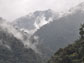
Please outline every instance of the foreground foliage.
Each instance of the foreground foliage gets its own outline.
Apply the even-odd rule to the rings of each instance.
[[[48,62],[49,63],[84,63],[84,23],[79,30],[80,30],[79,35],[80,33],[80,40],[79,38],[76,42],[75,40],[75,43],[71,44],[64,48],[60,48],[52,57]]]

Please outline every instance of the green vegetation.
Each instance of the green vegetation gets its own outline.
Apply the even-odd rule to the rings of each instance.
[[[48,62],[49,63],[84,63],[84,24],[82,25],[81,26],[79,30],[80,30],[79,35],[80,33],[80,38],[79,39],[74,42],[76,43],[71,44],[64,48],[60,48],[51,58]]]
[[[25,48],[25,47],[22,41],[13,36],[10,32],[10,34],[6,32],[4,32],[0,27],[0,63],[41,63],[41,59],[40,57],[36,52],[35,54],[35,50],[34,52],[31,48]]]

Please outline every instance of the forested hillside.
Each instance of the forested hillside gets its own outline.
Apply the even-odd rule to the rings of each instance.
[[[76,43],[71,44],[64,48],[60,48],[51,58],[48,62],[49,63],[84,63],[84,24],[80,27],[79,31],[80,29],[79,35],[80,33],[80,38],[79,39],[74,42]]]
[[[14,32],[16,31],[10,27],[12,27],[13,26],[9,27],[10,26],[6,23],[5,22],[5,21],[1,19],[0,20],[0,63],[41,63],[42,61],[41,60],[41,56],[40,58],[39,54],[36,53],[32,48],[28,48],[25,46],[23,41],[19,39],[21,36],[19,33],[18,31],[17,34],[15,33],[14,34],[13,36],[13,32]]]

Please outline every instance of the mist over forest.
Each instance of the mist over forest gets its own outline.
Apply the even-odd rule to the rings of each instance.
[[[0,21],[0,63],[83,63],[84,61],[84,50],[83,52],[84,46],[84,1],[82,0],[79,1],[79,0],[74,1],[64,0],[63,1],[59,0],[60,1],[56,0],[57,1],[53,0],[51,1],[46,0],[45,3],[44,0],[43,1],[39,0],[40,1],[36,0],[35,2],[28,0],[20,0],[22,1],[16,0],[12,1],[8,0],[0,0]],[[44,2],[44,5],[42,4]],[[48,5],[51,4],[53,5]],[[29,7],[28,5],[29,3]]]

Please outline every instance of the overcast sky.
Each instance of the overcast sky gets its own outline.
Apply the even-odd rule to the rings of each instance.
[[[0,16],[8,20],[13,20],[21,16],[23,16],[29,13],[30,12],[32,12],[38,10],[44,10],[51,9],[57,12],[65,11],[66,10],[77,5],[78,4],[82,2],[84,2],[84,0],[0,0]]]

